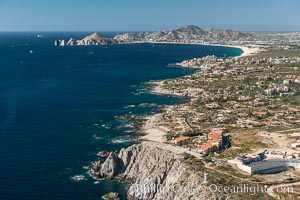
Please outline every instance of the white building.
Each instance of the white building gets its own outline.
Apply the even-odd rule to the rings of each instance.
[[[258,174],[262,174],[275,173],[287,170],[289,168],[293,168],[296,170],[300,170],[300,159],[288,159],[284,158],[272,159],[268,159],[262,160],[264,159],[261,155],[258,155],[254,156],[240,156],[235,159],[227,161],[230,162],[228,163],[234,164],[240,169],[250,174],[256,173]]]
[[[253,162],[247,165],[248,164],[243,164],[237,165],[237,167],[248,173],[252,174],[255,173],[274,173],[278,172],[283,171],[286,169],[286,163],[284,162],[279,162],[275,160],[262,160],[264,161]]]

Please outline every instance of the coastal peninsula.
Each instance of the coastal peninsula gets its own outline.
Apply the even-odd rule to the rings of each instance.
[[[168,30],[150,33],[146,32],[136,33],[126,33],[117,35],[112,38],[108,38],[96,32],[80,40],[76,40],[73,38],[66,40],[56,40],[54,45],[61,46],[70,46],[93,45],[99,45],[133,43],[139,43],[156,42],[161,43],[165,42],[170,43],[180,43],[219,44],[223,44],[227,42],[236,41],[236,40],[241,41],[252,39],[254,38],[254,35],[250,33],[231,30],[224,30],[211,28],[204,30],[194,25],[188,25],[172,30]]]

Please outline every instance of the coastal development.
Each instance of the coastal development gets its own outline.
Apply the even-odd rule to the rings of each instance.
[[[226,200],[300,200],[300,0],[262,0],[240,1],[209,0],[169,1],[156,0],[67,1],[0,0],[0,122],[0,155],[2,162],[0,166],[0,200]]]
[[[217,57],[213,55],[170,64],[171,67],[179,67],[197,69],[193,74],[173,79],[158,81],[152,81],[148,83],[150,92],[160,95],[171,95],[186,99],[185,103],[167,106],[159,113],[147,117],[142,128],[141,143],[122,150],[118,154],[113,152],[109,154],[105,162],[95,161],[89,168],[91,176],[96,179],[117,177],[132,183],[128,193],[129,198],[144,199],[156,199],[169,198],[186,199],[188,194],[174,191],[166,193],[156,190],[151,190],[151,186],[163,185],[170,188],[177,183],[193,188],[197,188],[197,192],[188,195],[194,197],[201,194],[202,198],[212,196],[232,197],[232,194],[221,192],[216,193],[209,191],[203,181],[208,175],[210,183],[233,185],[243,182],[252,185],[266,185],[273,189],[283,184],[291,184],[298,191],[300,164],[300,97],[300,33],[245,33],[229,30],[209,29],[204,31],[198,27],[190,25],[173,30],[150,33],[127,33],[110,38],[105,37],[97,32],[80,40],[72,39],[55,41],[55,45],[65,46],[99,45],[152,42],[157,43],[168,43],[222,45],[243,49],[243,54],[238,57]],[[284,193],[268,191],[257,193],[257,197],[275,198],[280,199],[287,196],[290,200],[297,196],[298,192]],[[136,185],[144,185],[149,191],[137,191]],[[248,194],[234,194],[234,198],[243,198]],[[183,168],[186,172],[175,173],[179,168]]]

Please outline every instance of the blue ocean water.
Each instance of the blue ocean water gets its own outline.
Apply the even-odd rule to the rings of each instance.
[[[228,56],[236,56],[243,52],[239,49],[234,48],[191,45],[167,44],[134,44],[87,47],[57,47],[53,45],[53,40],[61,38],[67,38],[71,36],[82,37],[88,33],[60,33],[49,32],[45,33],[0,33],[0,181],[0,199],[9,200],[31,200],[100,199],[103,194],[113,191],[120,193],[125,200],[124,184],[116,180],[104,181],[94,185],[94,180],[89,179],[81,182],[74,182],[70,177],[80,174],[86,175],[86,171],[82,167],[97,159],[97,153],[101,150],[117,150],[132,143],[127,139],[135,134],[135,130],[127,124],[131,122],[115,117],[132,113],[142,115],[158,111],[158,107],[146,108],[140,107],[128,108],[127,105],[138,105],[142,103],[171,104],[177,103],[184,100],[174,97],[153,95],[146,92],[138,92],[146,81],[176,77],[191,73],[193,70],[165,67],[170,63],[207,55]],[[37,34],[41,34],[45,37],[38,38]],[[97,133],[98,139],[92,137]],[[105,33],[110,36],[116,33]]]

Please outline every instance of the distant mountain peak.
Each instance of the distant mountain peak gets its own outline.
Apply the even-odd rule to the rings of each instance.
[[[105,38],[105,37],[98,32],[94,32],[94,33],[87,37],[90,37],[90,39],[97,40]]]
[[[195,25],[185,25],[187,26],[183,26],[179,28],[175,29],[175,31],[191,31],[197,33],[204,33],[205,31],[199,27]]]
[[[182,26],[181,28],[186,29],[199,29],[203,30],[201,28],[195,25],[184,25],[186,26]]]

